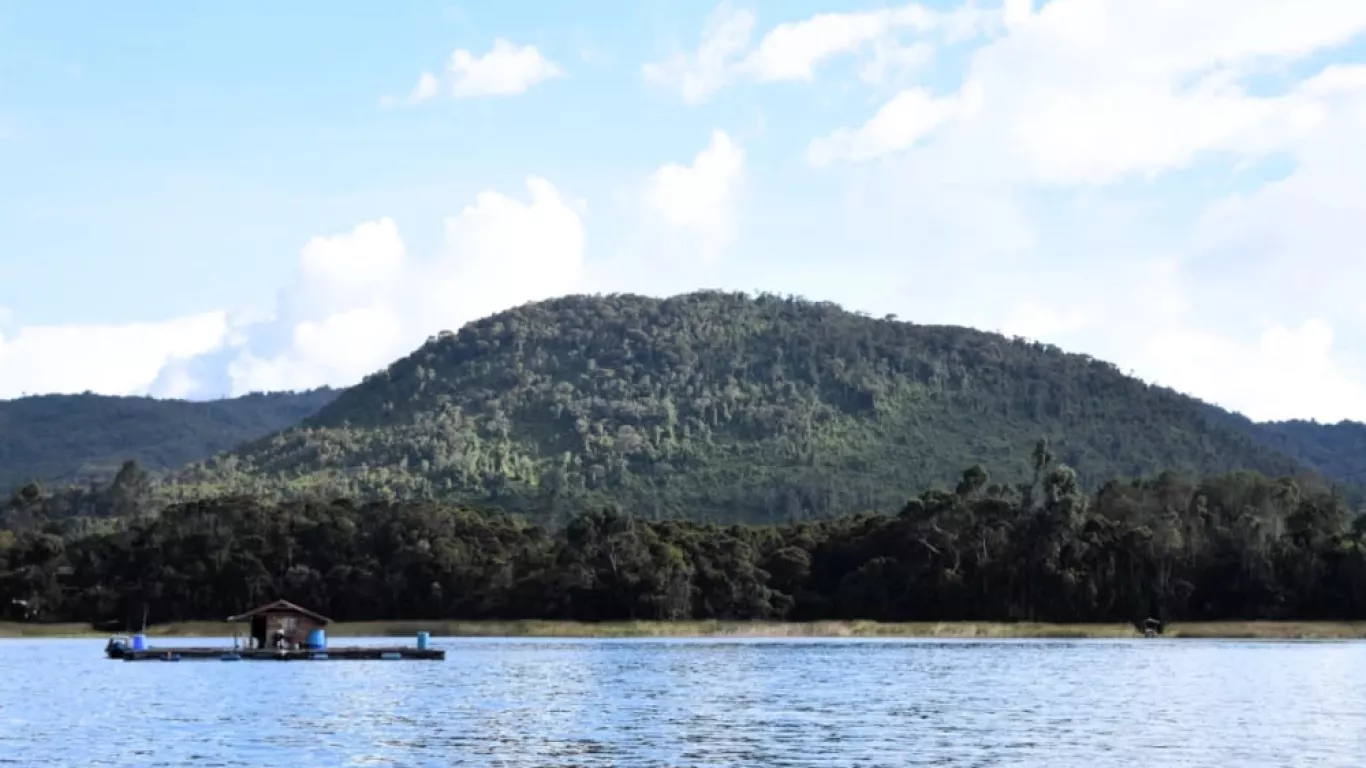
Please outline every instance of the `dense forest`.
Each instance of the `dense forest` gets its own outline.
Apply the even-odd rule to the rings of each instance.
[[[36,480],[47,484],[107,482],[125,461],[132,460],[151,470],[178,468],[295,424],[332,400],[337,390],[324,388],[305,392],[258,394],[208,402],[94,395],[43,395],[0,401],[0,493]]]
[[[1294,474],[1308,465],[1235,423],[1218,420],[1209,405],[1126,375],[1107,363],[1040,344],[958,327],[927,326],[859,315],[830,304],[780,296],[701,292],[661,300],[633,295],[574,296],[517,307],[433,338],[417,351],[346,391],[304,423],[181,472],[165,500],[186,500],[232,493],[282,500],[314,494],[327,498],[448,500],[519,512],[538,523],[558,527],[579,511],[615,503],[643,518],[772,524],[817,520],[859,508],[895,512],[905,489],[953,483],[962,467],[980,463],[994,467],[1003,481],[1020,482],[1032,472],[1024,457],[1040,434],[1053,439],[1053,450],[1092,491],[1108,478],[1152,475],[1167,469],[1197,476],[1248,468],[1272,475]]]
[[[520,516],[431,501],[303,500],[279,503],[232,495],[149,510],[135,503],[140,481],[137,468],[127,465],[92,510],[115,516],[96,520],[70,516],[72,505],[31,485],[4,506],[0,542],[0,601],[17,619],[90,621],[111,628],[148,609],[150,620],[216,619],[280,596],[338,618],[788,619],[1133,621],[1154,614],[1168,621],[1261,618],[1366,619],[1366,518],[1353,515],[1343,498],[1313,481],[1240,472],[1194,480],[1170,472],[1145,480],[1108,482],[1091,494],[1042,441],[1029,459],[1030,478],[1017,484],[996,482],[981,465],[968,468],[950,489],[924,491],[891,514],[863,513],[781,525],[731,525],[679,520],[654,521],[612,508],[581,511],[555,532],[529,523]]]

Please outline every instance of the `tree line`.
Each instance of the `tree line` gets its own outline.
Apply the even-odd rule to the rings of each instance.
[[[151,510],[134,501],[140,478],[129,470],[101,498],[80,503],[29,486],[0,510],[0,602],[12,619],[84,621],[111,627],[141,621],[216,620],[275,598],[288,598],[339,620],[455,619],[679,620],[683,619],[1116,622],[1155,616],[1167,621],[1250,619],[1366,619],[1366,523],[1337,492],[1313,480],[1240,472],[1196,479],[1168,473],[1142,480],[1114,481],[1088,494],[1042,441],[1032,456],[1033,477],[1019,484],[993,483],[985,467],[970,467],[953,489],[932,489],[908,500],[896,514],[866,513],[780,525],[723,524],[651,519],[612,507],[583,510],[552,531],[516,515],[431,500],[302,499],[280,502],[239,495],[200,499]]]

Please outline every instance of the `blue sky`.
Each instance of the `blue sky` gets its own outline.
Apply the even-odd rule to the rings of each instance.
[[[989,0],[919,4],[834,2],[441,3],[51,3],[0,2],[0,398],[55,390],[207,398],[252,390],[350,384],[437,332],[516,303],[575,291],[628,290],[662,295],[704,287],[791,292],[919,322],[954,322],[1044,339],[1261,418],[1366,419],[1365,257],[1356,244],[1366,201],[1366,4],[1344,0],[1248,0],[1237,9],[1213,0],[1157,8],[1141,0]]]

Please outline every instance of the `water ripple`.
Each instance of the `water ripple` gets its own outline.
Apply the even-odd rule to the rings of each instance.
[[[692,641],[492,640],[445,640],[445,663],[340,662],[311,664],[127,664],[103,660],[100,641],[0,640],[0,764],[30,766],[451,766],[546,767],[839,766],[1103,766],[1155,761],[1167,766],[1361,766],[1366,752],[1366,645],[1351,643],[1258,643],[1187,641]]]

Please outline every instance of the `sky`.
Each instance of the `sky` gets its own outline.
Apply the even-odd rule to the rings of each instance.
[[[921,4],[803,0],[453,3],[430,0],[201,3],[0,0],[0,398],[77,391],[199,399],[357,382],[442,331],[522,303],[571,293],[634,292],[663,296],[702,288],[787,293],[920,323],[953,323],[1045,341],[1259,419],[1366,420],[1366,1],[1356,0],[935,0]]]

